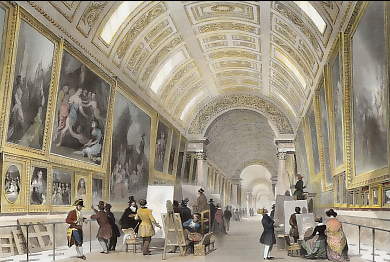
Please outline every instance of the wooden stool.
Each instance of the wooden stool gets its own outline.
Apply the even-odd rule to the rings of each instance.
[[[286,242],[288,254],[288,256],[294,256],[292,257],[299,256],[300,256],[300,254],[301,246],[297,243],[291,243],[290,241],[290,237],[287,235],[284,236]]]

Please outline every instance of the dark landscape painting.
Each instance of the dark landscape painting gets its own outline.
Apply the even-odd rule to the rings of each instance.
[[[150,137],[151,119],[148,115],[120,93],[117,93],[115,99],[113,126],[112,151],[110,187],[110,197],[112,202],[120,202],[132,195],[137,199],[146,199],[147,189],[149,174],[150,142]]]

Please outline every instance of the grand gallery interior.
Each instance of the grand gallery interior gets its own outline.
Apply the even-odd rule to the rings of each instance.
[[[308,261],[307,236],[318,223],[314,222],[321,216],[327,228],[328,259],[334,261],[390,261],[390,250],[387,242],[390,236],[389,111],[390,4],[386,2],[329,1],[0,1],[0,109],[1,193],[0,204],[0,261],[129,261],[158,261],[165,260],[188,261],[260,261],[264,259],[291,261]],[[143,199],[161,228],[155,227],[149,251],[145,252],[144,218],[136,236],[137,227],[125,232],[122,220],[133,217],[123,213],[133,198],[140,209],[133,214],[138,219]],[[331,258],[330,219],[325,212],[333,208],[342,226],[348,257]],[[103,253],[111,241],[102,237],[102,218],[109,219],[108,211],[96,211],[108,203],[119,230],[116,249]],[[193,233],[186,233],[182,213],[170,210],[176,201],[200,216],[200,238],[196,241]],[[214,223],[220,223],[211,205],[202,211],[199,206],[200,195],[204,195],[208,202],[232,211],[230,230],[223,215],[222,225],[227,234],[219,235]],[[266,255],[261,237],[265,220],[273,206],[275,242],[271,255]],[[296,216],[300,239],[293,243],[291,216],[298,205],[303,213]],[[73,211],[77,222],[69,222]]]

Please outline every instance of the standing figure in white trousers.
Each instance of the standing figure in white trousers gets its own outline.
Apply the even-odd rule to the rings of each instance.
[[[262,234],[260,238],[260,243],[264,244],[264,259],[272,259],[271,255],[271,251],[273,246],[276,242],[276,240],[274,232],[274,220],[268,215],[268,211],[267,209],[263,209],[262,208],[261,213],[263,216],[262,221],[263,229],[264,229]]]

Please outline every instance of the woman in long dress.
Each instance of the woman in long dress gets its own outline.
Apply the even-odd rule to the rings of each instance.
[[[337,214],[332,208],[325,213],[329,218],[326,224],[326,229],[325,233],[327,238],[327,252],[328,260],[336,262],[343,262],[348,261],[348,249],[347,240],[345,235],[343,231],[342,225],[340,221],[336,219]]]
[[[327,257],[326,242],[326,234],[325,236],[326,225],[322,223],[322,218],[319,218],[315,221],[319,223],[318,224],[314,229],[312,233],[307,238],[306,235],[304,240],[306,240],[302,243],[302,247],[306,250],[307,254],[304,258],[313,259],[326,259]]]

